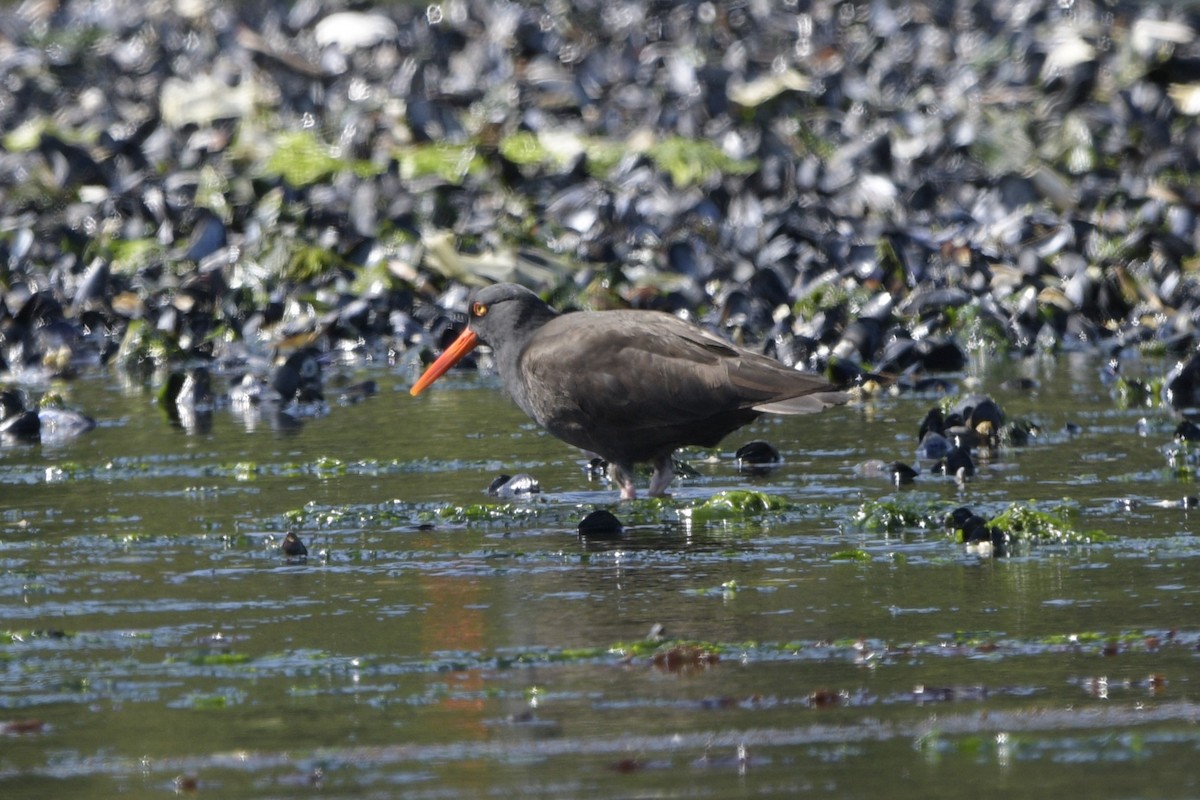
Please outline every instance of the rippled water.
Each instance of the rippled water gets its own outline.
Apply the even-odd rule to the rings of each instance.
[[[204,434],[175,427],[154,405],[152,392],[103,375],[66,384],[67,402],[98,418],[99,429],[61,446],[8,446],[0,451],[0,789],[4,797],[159,795],[194,789],[209,796],[502,797],[959,796],[968,782],[978,795],[1196,796],[1198,601],[1196,515],[1180,502],[1197,491],[1189,468],[1171,470],[1164,452],[1176,422],[1159,409],[1123,408],[1098,378],[1098,361],[1077,357],[992,364],[979,378],[1010,416],[1037,420],[1044,435],[1027,447],[1002,449],[964,487],[926,474],[902,491],[854,469],[869,459],[914,461],[917,423],[936,398],[892,397],[812,418],[761,422],[732,436],[718,452],[686,454],[701,476],[677,484],[672,500],[619,505],[614,491],[588,480],[580,454],[536,430],[486,379],[455,375],[416,400],[404,393],[412,376],[375,371],[380,394],[294,426],[219,410]],[[1073,508],[1072,523],[1115,537],[1101,544],[1025,546],[1003,560],[972,554],[939,526],[875,532],[853,522],[859,506],[882,498],[947,511],[964,504],[988,516],[1016,502]],[[701,523],[686,512],[722,489],[754,488],[784,498],[788,509]],[[732,450],[752,438],[768,438],[784,453],[786,465],[766,477],[742,477],[733,469]],[[507,505],[483,493],[495,474],[534,473],[546,493]],[[578,520],[597,507],[608,507],[629,526],[618,540],[582,540]],[[278,547],[290,528],[308,544],[307,561],[287,560]],[[1036,391],[1009,391],[1003,380],[1033,377]],[[661,624],[662,643],[644,641]]]

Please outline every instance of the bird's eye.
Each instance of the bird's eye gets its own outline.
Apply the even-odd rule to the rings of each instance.
[[[481,317],[485,316],[488,310],[488,306],[481,302],[476,302],[472,304],[471,312],[473,317]]]

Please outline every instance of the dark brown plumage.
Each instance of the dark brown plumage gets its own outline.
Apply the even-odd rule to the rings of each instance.
[[[684,445],[715,446],[730,433],[765,413],[807,414],[847,401],[847,395],[817,376],[788,368],[773,359],[738,348],[679,318],[659,312],[629,310],[559,314],[528,289],[504,283],[477,291],[470,304],[469,326],[413,386],[411,394],[419,394],[482,341],[492,347],[503,384],[518,406],[554,436],[606,459],[624,500],[634,498],[633,464],[648,461],[654,468],[649,491],[651,496],[663,495],[673,476],[671,453]]]

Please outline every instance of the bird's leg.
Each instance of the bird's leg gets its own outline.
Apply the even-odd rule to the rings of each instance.
[[[620,487],[621,493],[621,500],[632,500],[636,499],[636,493],[633,473],[631,469],[625,466],[610,461],[608,468],[609,479],[614,484]]]
[[[650,481],[649,496],[654,497],[666,496],[666,491],[674,477],[674,472],[671,454],[657,458],[653,463],[653,473]]]

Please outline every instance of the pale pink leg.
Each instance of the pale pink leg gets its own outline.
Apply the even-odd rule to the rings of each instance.
[[[674,472],[671,456],[669,454],[656,460],[653,465],[654,469],[649,488],[649,496],[654,497],[667,496],[667,490],[673,478]]]
[[[620,487],[621,493],[621,500],[632,500],[636,499],[636,494],[634,478],[631,470],[610,461],[608,469],[609,478],[616,485]]]

